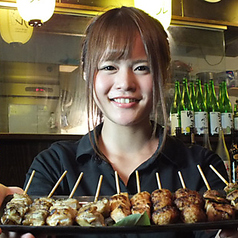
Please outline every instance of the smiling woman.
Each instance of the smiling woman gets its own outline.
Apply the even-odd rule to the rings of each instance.
[[[87,28],[82,50],[82,63],[86,83],[88,114],[93,119],[100,119],[100,125],[94,124],[94,129],[77,141],[63,141],[54,143],[48,148],[36,156],[27,174],[26,182],[34,169],[36,173],[27,194],[42,196],[49,193],[64,171],[69,171],[55,191],[54,195],[65,195],[70,193],[74,187],[75,182],[82,171],[85,175],[75,191],[75,196],[92,196],[96,194],[102,196],[111,196],[117,193],[117,187],[128,197],[143,191],[147,191],[149,195],[158,188],[155,175],[158,173],[164,187],[174,193],[181,185],[176,172],[181,171],[189,189],[203,192],[206,188],[196,166],[199,163],[213,189],[221,189],[224,185],[209,168],[210,163],[227,179],[226,171],[223,163],[217,155],[199,146],[188,147],[179,140],[168,135],[165,128],[158,124],[158,113],[157,106],[159,102],[163,105],[162,112],[165,123],[167,119],[163,92],[165,83],[169,77],[170,53],[167,35],[160,23],[141,10],[130,7],[123,7],[110,10],[94,18]],[[194,231],[185,232],[169,231],[161,234],[151,233],[149,237],[168,237],[172,238],[179,237],[214,237],[214,232],[198,232]],[[132,237],[145,238],[149,234],[122,234],[112,232],[107,234],[91,234],[95,237]],[[103,181],[100,185],[100,192],[97,188],[98,179],[103,177]],[[136,186],[138,174],[140,175],[140,189]],[[119,186],[115,185],[115,177],[118,173]],[[114,210],[111,205],[111,215]],[[89,126],[94,122],[88,121]],[[70,100],[66,103],[70,104]]]

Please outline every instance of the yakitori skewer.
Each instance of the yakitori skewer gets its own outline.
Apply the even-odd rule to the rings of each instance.
[[[200,166],[201,165],[197,165],[199,171],[207,188],[207,192],[204,192],[203,197],[205,201],[205,205],[206,213],[208,221],[212,221],[227,220],[234,218],[235,214],[235,210],[221,194],[219,191],[215,190],[211,190],[210,186]]]
[[[98,183],[96,193],[94,200],[94,202],[91,202],[82,206],[78,211],[76,217],[76,222],[81,226],[105,226],[105,217],[108,217],[110,212],[110,208],[109,201],[106,197],[100,200],[98,200],[99,195],[103,177],[103,175],[100,175]]]
[[[170,190],[166,189],[162,189],[161,181],[160,180],[159,174],[157,171],[156,176],[156,178],[158,186],[158,189],[154,190],[151,195],[152,207],[152,220],[154,224],[161,225],[169,224],[174,223],[178,220],[179,214],[178,210],[175,206],[173,202],[173,196]]]
[[[156,176],[157,184],[159,189],[162,189],[162,185],[160,179],[159,173],[157,172],[156,171]]]
[[[23,193],[23,194],[27,194],[29,188],[33,178],[35,174],[35,170],[33,170],[27,184],[25,189]]]
[[[112,219],[116,222],[120,221],[122,219],[131,214],[131,205],[129,197],[127,192],[122,192],[120,191],[119,180],[117,171],[115,171],[115,181],[117,193],[110,198],[110,208],[111,212],[110,215]]]
[[[178,173],[182,187],[185,189],[186,187],[183,177],[181,171],[178,171]]]
[[[141,192],[140,183],[139,174],[137,170],[136,171],[136,180],[137,188],[137,192],[140,193]]]
[[[45,225],[46,221],[47,218],[49,214],[50,208],[53,204],[54,203],[54,199],[51,198],[53,194],[66,174],[67,172],[68,171],[64,171],[64,172],[58,180],[53,188],[47,197],[36,198],[33,202],[29,208],[29,211],[25,214],[23,222],[23,225],[37,226],[41,226]]]
[[[220,179],[227,185],[229,184],[223,176],[215,169],[213,165],[209,165],[211,169],[215,172]]]
[[[69,198],[72,198],[81,180],[83,176],[83,172],[81,172],[72,190],[69,196]]]
[[[188,223],[194,223],[204,221],[206,220],[206,215],[203,209],[203,200],[200,194],[196,191],[191,190],[187,188],[186,188],[184,180],[180,171],[178,171],[178,174],[183,188],[178,189],[175,193],[175,201],[174,201],[177,207],[181,212],[181,218],[183,222]]]
[[[97,187],[96,194],[95,195],[94,202],[97,202],[98,200],[99,195],[101,187],[103,176],[104,175],[100,175],[99,181]]]
[[[236,183],[228,183],[220,173],[211,165],[210,166],[210,167],[226,185],[226,188],[225,186],[224,190],[226,193],[226,199],[230,201],[230,203],[234,206],[237,211],[238,211],[238,184]]]
[[[68,171],[64,171],[64,172],[59,179],[51,191],[48,196],[48,198],[52,197],[52,196],[60,183],[63,179],[67,172]]]
[[[141,192],[140,182],[139,173],[137,170],[135,171],[136,175],[137,193],[133,196],[132,196],[130,200],[131,204],[131,210],[132,214],[142,214],[146,211],[150,219],[151,215],[151,206],[150,193],[149,193],[146,191]]]
[[[204,182],[207,188],[207,190],[211,190],[210,186],[202,170],[200,165],[197,165],[197,167]]]
[[[29,179],[26,187],[23,193],[24,194],[16,194],[18,193],[13,194],[13,198],[7,203],[2,216],[1,219],[1,223],[5,225],[9,224],[10,225],[20,225],[23,219],[24,215],[29,209],[29,205],[32,204],[32,200],[31,199],[28,195],[27,192],[32,181],[34,174],[35,174],[35,170],[33,170]]]
[[[72,225],[74,224],[76,215],[78,210],[81,206],[79,205],[79,201],[76,199],[72,198],[82,178],[83,174],[83,172],[81,172],[69,196],[67,199],[57,200],[53,201],[53,203],[49,211],[49,215],[46,219],[46,223],[50,226],[67,226]]]
[[[116,170],[115,173],[115,178],[116,186],[117,194],[120,194],[121,193],[120,188],[118,174]]]

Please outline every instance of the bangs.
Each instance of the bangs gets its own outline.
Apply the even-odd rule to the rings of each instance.
[[[98,39],[98,43],[97,48],[100,49],[98,53],[98,59],[99,61],[104,60],[102,61],[109,60],[113,60],[128,59],[131,55],[134,43],[139,33],[134,23],[129,21],[129,22],[124,19],[124,21],[121,20],[123,19],[116,19],[117,21],[113,23],[113,21],[110,25],[102,27],[100,31],[101,36],[104,36],[100,38],[102,39]]]

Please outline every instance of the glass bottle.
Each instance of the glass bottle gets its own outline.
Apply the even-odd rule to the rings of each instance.
[[[181,133],[187,135],[190,133],[190,127],[194,127],[194,111],[192,103],[188,90],[187,80],[185,77],[183,80],[183,88],[181,102]]]
[[[190,127],[190,142],[191,146],[196,144],[195,137],[195,128],[194,127]]]
[[[222,83],[219,83],[219,87],[218,100],[219,107],[221,107],[223,103],[223,90]]]
[[[219,131],[219,137],[218,144],[216,149],[216,153],[222,160],[223,161],[227,171],[229,179],[229,182],[231,182],[231,168],[230,157],[226,144],[224,136],[223,130],[220,126]]]
[[[238,100],[236,100],[236,103],[234,105],[234,113],[233,117],[234,123],[234,130],[237,131],[238,131]]]
[[[204,102],[207,109],[208,112],[208,108],[210,100],[210,94],[209,85],[206,81],[204,84],[204,92],[203,90],[204,98]]]
[[[196,101],[195,86],[193,81],[190,81],[189,86],[189,95],[191,99],[193,106],[193,108]]]
[[[171,135],[174,136],[176,135],[176,127],[180,127],[181,126],[180,119],[180,107],[181,99],[180,84],[178,80],[175,81],[175,86],[174,99],[171,106],[170,111],[170,115],[171,131]]]
[[[226,134],[231,134],[231,130],[233,126],[232,109],[231,102],[230,102],[227,90],[226,81],[223,81],[222,84],[223,95],[222,100],[222,105],[220,105],[221,113],[221,125],[223,129],[225,135]]]
[[[204,132],[208,127],[208,115],[206,106],[204,102],[204,99],[201,86],[201,82],[198,78],[196,81],[196,99],[194,103],[195,124],[195,130],[198,135],[204,134]]]
[[[238,135],[237,134],[237,130],[236,132],[233,128],[231,131],[231,145],[229,151],[231,163],[231,175],[232,183],[234,183],[238,181],[238,175],[238,146],[237,139],[236,139]]]
[[[214,86],[214,82],[211,78],[211,80],[209,80],[210,94],[210,101],[208,105],[209,118],[210,134],[212,135],[219,134],[219,129],[221,124],[220,123],[220,110],[216,95]]]
[[[208,129],[205,129],[203,136],[203,147],[212,151],[213,151],[210,141]]]

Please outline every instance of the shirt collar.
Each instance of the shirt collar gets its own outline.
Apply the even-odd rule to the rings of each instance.
[[[91,131],[84,136],[78,141],[78,145],[77,149],[76,158],[77,159],[82,156],[85,155],[90,155],[92,156],[96,154],[93,147],[97,148],[96,147],[96,143],[95,140],[94,131]],[[102,127],[102,123],[95,128],[96,135],[99,135],[101,133]],[[92,139],[92,143],[90,140],[90,135]]]

